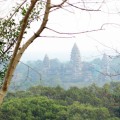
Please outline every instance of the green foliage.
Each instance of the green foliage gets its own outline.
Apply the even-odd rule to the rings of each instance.
[[[64,114],[64,112],[66,109],[66,107],[58,104],[53,100],[51,100],[45,97],[31,97],[33,98],[28,97],[28,98],[15,99],[11,99],[11,100],[3,104],[0,112],[0,120],[24,120],[22,119],[27,120],[45,120],[49,119],[50,120],[54,120],[58,119],[60,115]]]
[[[98,87],[94,84],[88,87],[84,88],[71,87],[70,89],[66,90],[65,90],[59,86],[55,87],[56,88],[40,86],[33,87],[25,91],[19,91],[15,93],[9,93],[1,109],[0,115],[4,118],[7,111],[9,120],[12,115],[12,120],[19,118],[17,119],[22,119],[22,115],[26,119],[32,120],[36,119],[43,120],[49,119],[50,120],[119,120],[120,118],[120,100],[119,102],[120,94],[120,88],[119,90],[120,82],[116,83],[107,84],[102,87]],[[27,118],[28,115],[31,118]]]
[[[79,119],[77,120],[88,120],[86,119],[93,120],[105,120],[110,117],[110,115],[108,109],[103,107],[94,107],[90,105],[86,104],[81,104],[78,102],[74,102],[72,105],[68,106],[64,106],[60,104],[54,100],[49,99],[46,97],[28,97],[26,98],[22,98],[12,99],[7,102],[5,102],[2,106],[0,110],[0,116],[1,116],[0,120],[16,120],[16,119],[20,120],[24,119],[25,120],[48,120],[46,119],[53,120],[74,120],[77,116]]]
[[[71,105],[70,105],[68,109],[69,113],[69,117],[67,117],[71,120],[73,120],[73,118],[77,116],[78,118],[78,114],[80,118],[78,119],[81,120],[79,119],[86,120],[105,120],[110,117],[110,115],[108,109],[103,107],[94,107],[88,104],[80,104],[79,102],[75,102]]]
[[[19,26],[17,25],[16,24],[14,19],[4,19],[6,20],[1,20],[0,23],[0,43],[1,41],[0,48],[0,82],[2,82],[3,78],[4,78],[7,67],[9,60],[11,57],[12,51],[12,47],[13,49],[15,42],[16,44],[16,40],[18,36],[19,32],[18,30]]]
[[[45,4],[43,3],[45,2],[40,1],[39,0],[33,9],[30,16],[29,17],[28,24],[27,28],[31,28],[30,27],[31,22],[40,20],[40,15],[41,11],[43,8]],[[25,4],[23,7],[22,6],[20,10],[19,8],[19,14],[20,12],[22,16],[26,16],[25,15],[28,10],[29,6],[29,4]]]
[[[14,18],[8,19],[10,18],[5,18],[7,19],[2,19],[0,22],[0,79],[1,85],[5,75],[5,73],[7,69],[8,64],[12,54],[13,50],[13,48],[17,40],[18,34],[19,36],[20,28],[20,24],[17,24]]]

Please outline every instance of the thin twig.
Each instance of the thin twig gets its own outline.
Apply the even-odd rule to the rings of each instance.
[[[57,7],[60,8],[67,2],[67,0],[63,0],[63,2],[59,4],[55,5],[52,5],[51,8]]]
[[[75,36],[68,37],[62,36],[64,37],[60,36],[39,36],[39,37],[52,38],[75,38]]]
[[[45,27],[45,28],[58,34],[63,34],[70,35],[77,34],[81,34],[90,32],[94,32],[98,31],[103,30],[102,28],[98,29],[90,30],[79,32],[67,32],[69,33],[64,32],[60,32],[55,30],[48,27]]]
[[[67,4],[75,8],[86,11],[101,11],[97,9],[93,9],[81,8],[72,4],[68,2],[66,2]]]
[[[17,12],[25,3],[26,2],[28,1],[27,0],[23,1],[20,5],[19,7],[18,5],[18,7],[10,17],[8,20],[9,21]]]

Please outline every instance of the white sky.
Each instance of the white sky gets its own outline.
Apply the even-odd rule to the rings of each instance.
[[[91,58],[95,58],[92,56],[102,55],[105,51],[108,55],[109,54],[116,52],[108,47],[109,47],[119,50],[120,42],[120,26],[111,24],[104,26],[105,30],[101,31],[94,32],[76,35],[70,35],[74,37],[72,38],[38,38],[27,50],[21,59],[26,61],[29,60],[35,60],[40,59],[42,60],[45,54],[49,54],[48,55],[50,59],[54,58],[58,58],[62,61],[67,60],[67,62],[70,58],[70,54],[73,44],[76,42],[80,50],[82,60],[87,60]],[[90,30],[99,29],[103,23],[113,23],[120,24],[120,13],[116,14],[118,12],[120,12],[120,1],[118,0],[104,0],[105,1],[101,8],[102,12],[92,12],[82,11],[78,9],[76,9],[72,7],[66,7],[67,10],[71,11],[71,13],[67,11],[62,9],[52,12],[50,15],[49,21],[47,26],[51,28],[60,32],[80,32]],[[61,36],[61,35],[53,33],[53,32],[46,30],[45,30],[42,35]],[[35,29],[39,26],[39,23],[35,23],[31,25],[33,27],[28,36],[33,33]],[[96,6],[97,5],[94,3],[89,4],[85,4],[85,6],[93,8],[98,8],[100,4]],[[68,0],[75,3],[76,1],[80,2],[80,0]],[[83,4],[78,4],[78,6],[83,8]],[[56,4],[59,1],[61,0],[56,0]],[[103,0],[96,0],[98,2]],[[63,35],[67,37],[69,36],[67,35]],[[86,1],[90,1],[88,0],[83,0]],[[95,0],[91,0],[94,1],[96,1]],[[107,47],[104,46],[109,46]]]

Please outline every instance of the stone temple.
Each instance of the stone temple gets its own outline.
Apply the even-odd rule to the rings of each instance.
[[[82,64],[81,59],[80,52],[78,48],[76,42],[73,46],[73,48],[72,48],[69,62],[66,64],[62,64],[59,62],[60,61],[56,59],[50,60],[48,56],[49,55],[45,55],[44,60],[43,58],[43,63],[42,68],[43,72],[42,73],[47,75],[49,77],[50,75],[59,74],[60,78],[60,79],[64,79],[63,76],[66,78],[73,80],[78,80],[80,78],[82,70]]]
[[[78,86],[83,85],[81,86],[87,85],[93,83],[100,84],[98,85],[102,85],[108,81],[109,83],[109,78],[104,75],[110,74],[109,73],[110,70],[115,67],[115,68],[118,67],[118,71],[119,70],[119,66],[114,66],[116,62],[114,62],[116,59],[112,62],[110,63],[108,55],[104,54],[102,58],[97,58],[93,60],[88,62],[86,61],[82,61],[80,51],[76,43],[75,43],[72,48],[70,53],[70,57],[69,61],[64,62],[60,62],[59,59],[55,58],[56,59],[49,59],[49,55],[48,57],[47,53],[42,61],[41,60],[33,63],[33,68],[37,69],[40,74],[41,72],[41,78],[42,84],[49,86],[49,85],[52,86],[60,85],[65,87],[66,88],[70,87],[71,86]],[[36,79],[36,83],[40,81],[40,76],[36,75],[34,71],[33,72],[31,70],[31,78],[34,83]],[[116,78],[118,77],[114,78],[120,80],[120,78]],[[118,63],[120,60],[118,59],[117,58]],[[22,73],[20,72],[18,71],[18,74]],[[20,80],[21,82],[21,78],[19,76]],[[25,73],[23,73],[22,77]],[[27,69],[26,71],[28,71]],[[112,64],[112,67],[111,66]],[[102,74],[103,73],[105,74]]]
[[[58,79],[63,82],[65,83],[76,82],[81,82],[86,83],[84,82],[90,83],[99,81],[98,80],[98,78],[101,82],[105,82],[107,78],[101,74],[99,73],[108,73],[109,69],[108,59],[106,54],[104,54],[102,59],[97,61],[101,63],[100,64],[99,66],[98,63],[94,63],[94,65],[93,65],[89,62],[81,61],[81,56],[80,51],[76,43],[72,47],[70,55],[70,60],[66,63],[62,63],[57,59],[49,59],[48,55],[45,55],[44,60],[43,58],[42,72],[41,72],[43,76],[45,76],[44,80],[48,79],[48,82],[51,77],[51,80],[56,79],[54,80]],[[96,72],[96,69],[95,68],[99,68]],[[102,72],[97,72],[100,71]]]

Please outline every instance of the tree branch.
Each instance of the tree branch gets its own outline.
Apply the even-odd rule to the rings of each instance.
[[[19,49],[20,44],[22,40],[24,32],[26,28],[29,16],[31,13],[37,1],[38,0],[36,0],[32,3],[31,4],[24,18],[23,19],[23,20],[20,32],[19,36],[17,40],[16,46],[14,50],[14,52],[10,61],[7,72],[6,73],[5,79],[3,85],[2,89],[3,91],[7,91],[8,87],[8,86],[10,83],[10,81],[12,77],[13,71],[15,70],[14,61],[16,56]]]
[[[9,77],[9,82],[6,78],[6,81],[5,81],[3,86],[5,86],[4,89],[7,89],[5,87],[9,85],[10,83],[11,77],[12,79],[12,74],[13,74],[18,63],[22,55],[27,48],[39,35],[44,29],[47,23],[50,9],[50,6],[51,0],[47,0],[45,13],[42,24],[41,25],[37,32],[25,43],[19,51],[14,58],[14,60],[10,70],[10,72],[7,77]]]
[[[67,3],[67,0],[63,0],[63,2],[57,5],[52,5],[51,8],[58,7],[59,7],[59,8],[63,6],[66,1]]]
[[[76,6],[68,2],[66,2],[67,4],[75,8],[86,11],[100,11],[99,9],[95,10],[97,9],[93,9],[81,8]]]
[[[19,7],[18,5],[18,7],[10,17],[8,20],[9,21],[17,12],[25,3],[26,2],[28,1],[26,0],[24,0],[20,5]]]
[[[79,32],[68,32],[68,33],[56,31],[56,30],[46,27],[46,29],[47,29],[54,32],[58,34],[65,34],[70,35],[77,34],[81,34],[90,32],[94,32],[98,31],[103,30],[102,28],[98,29],[91,30]]]

